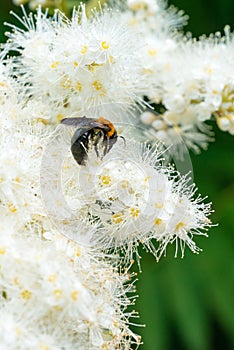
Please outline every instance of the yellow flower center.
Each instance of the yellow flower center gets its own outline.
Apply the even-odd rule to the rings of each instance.
[[[124,189],[128,188],[129,184],[129,181],[127,180],[122,180],[121,183],[121,187]]]
[[[81,256],[81,252],[80,249],[77,248],[75,254],[78,258],[79,257]]]
[[[87,53],[88,49],[86,45],[85,45],[80,49],[80,53],[84,55],[85,54]]]
[[[102,41],[101,45],[102,49],[107,50],[110,46],[106,41]]]
[[[53,69],[58,67],[59,63],[60,62],[56,60],[56,61],[52,63],[50,67]]]
[[[149,48],[147,52],[148,52],[148,55],[152,57],[156,56],[157,52],[157,50],[155,49]]]
[[[21,297],[26,300],[27,300],[31,299],[32,295],[32,292],[28,290],[23,290],[21,293]]]
[[[115,224],[120,224],[123,220],[123,214],[121,213],[116,213],[112,215],[111,221]]]
[[[59,113],[58,115],[57,113],[56,119],[59,124],[64,117],[65,116]]]
[[[181,228],[185,226],[186,225],[182,222],[179,222],[176,226],[176,228],[175,228],[177,231],[181,229]]]
[[[132,208],[129,209],[130,215],[133,217],[138,217],[140,213],[140,210],[137,208],[132,207]]]
[[[105,185],[110,185],[111,181],[111,177],[108,175],[102,175],[100,178],[102,184]]]
[[[98,91],[102,89],[103,87],[102,83],[99,81],[94,81],[92,85],[94,88],[94,89]]]
[[[73,301],[77,301],[78,297],[78,293],[79,295],[78,291],[72,291],[71,294],[71,298]]]
[[[61,86],[64,88],[70,88],[72,83],[70,79],[66,77],[64,77],[61,81]]]
[[[156,203],[158,202],[154,203],[154,205],[157,209],[161,209],[165,206],[164,205],[163,203]]]
[[[57,277],[57,275],[56,274],[52,274],[48,276],[48,281],[52,283],[54,283],[56,281]]]
[[[53,292],[55,299],[59,300],[60,299],[62,298],[63,293],[61,289],[57,289],[53,291]]]
[[[209,67],[206,67],[205,71],[207,72],[205,73],[212,74],[213,72],[213,68]]]
[[[4,247],[0,247],[0,255],[4,255],[6,253],[6,249]]]
[[[19,285],[19,279],[16,275],[16,277],[14,277],[13,281],[15,285]]]
[[[50,347],[47,345],[43,343],[40,343],[39,346],[39,350],[50,350]]]
[[[155,226],[156,225],[160,225],[162,223],[162,219],[158,218],[157,217],[154,221]]]
[[[81,82],[77,81],[75,85],[75,89],[80,92],[82,91],[82,86]]]
[[[15,213],[17,210],[16,206],[14,204],[10,203],[9,205],[8,203],[8,208],[10,212]]]

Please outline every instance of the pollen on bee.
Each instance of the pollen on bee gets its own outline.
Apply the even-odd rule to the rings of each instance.
[[[107,50],[110,46],[106,41],[102,41],[101,44],[102,49]]]
[[[140,210],[137,208],[132,207],[132,208],[129,209],[130,215],[133,217],[138,217],[140,213]]]

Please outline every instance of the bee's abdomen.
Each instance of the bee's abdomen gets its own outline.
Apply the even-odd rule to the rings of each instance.
[[[73,142],[72,141],[71,150],[72,154],[74,158],[79,165],[85,165],[87,158],[87,154],[89,141],[88,136],[88,132],[79,137]]]

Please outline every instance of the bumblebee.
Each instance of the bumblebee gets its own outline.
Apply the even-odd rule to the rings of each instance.
[[[87,161],[88,153],[90,150],[94,149],[96,153],[97,157],[102,159],[110,150],[113,146],[117,140],[118,136],[114,126],[110,121],[105,119],[101,117],[97,119],[93,118],[89,118],[85,117],[79,118],[65,118],[61,120],[61,124],[77,127],[77,129],[74,134],[71,140],[71,151],[76,162],[80,165],[85,165]]]

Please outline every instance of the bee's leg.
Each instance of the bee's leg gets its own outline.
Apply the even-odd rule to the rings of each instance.
[[[101,159],[102,158],[108,153],[109,149],[109,139],[105,133],[103,133],[103,139],[101,144],[102,150],[102,155]]]
[[[102,159],[103,155],[102,156],[103,152],[103,146],[105,137],[103,136],[105,136],[102,130],[99,130],[98,133],[96,133],[93,137],[93,146],[96,153],[97,157]]]

